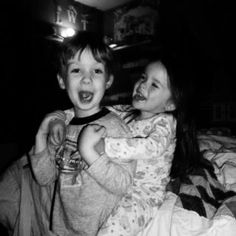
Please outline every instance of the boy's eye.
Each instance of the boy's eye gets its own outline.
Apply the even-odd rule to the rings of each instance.
[[[71,73],[79,73],[80,71],[80,69],[79,68],[75,68],[71,70]]]

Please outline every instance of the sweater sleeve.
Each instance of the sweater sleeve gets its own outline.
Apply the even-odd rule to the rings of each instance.
[[[55,151],[53,147],[47,144],[47,148],[41,152],[36,154],[34,152],[34,146],[31,150],[29,154],[30,158],[30,161],[33,173],[36,180],[40,185],[47,185],[53,182],[57,179],[58,175],[58,170],[56,166],[55,155]],[[64,111],[66,115],[66,122],[65,120],[66,126],[74,116],[74,110],[72,109],[68,109]]]
[[[36,181],[41,185],[47,185],[55,181],[57,177],[58,173],[58,171],[56,167],[55,158],[55,157],[50,150],[46,149],[39,153],[35,154],[34,155],[33,148],[30,153],[30,160],[32,168]]]
[[[117,138],[109,137],[105,138],[105,151],[109,157],[114,158],[120,158],[124,160],[127,159],[133,159],[137,160],[142,159],[148,159],[160,156],[166,149],[169,145],[173,138],[173,120],[166,116],[161,116],[153,121],[153,126],[150,132],[146,136],[142,137],[137,136],[132,138]]]
[[[122,195],[126,193],[128,189],[133,183],[133,174],[135,170],[136,166],[136,161],[119,162],[121,161],[117,159],[112,160],[105,154],[98,159],[88,168],[87,172],[101,185],[108,191],[116,195]]]

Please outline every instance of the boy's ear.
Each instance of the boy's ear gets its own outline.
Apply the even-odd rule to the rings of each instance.
[[[59,85],[61,89],[65,89],[65,84],[63,78],[58,74],[57,73],[57,78]]]
[[[107,82],[106,83],[106,89],[110,88],[114,80],[114,76],[112,75],[110,75]]]
[[[176,108],[175,104],[171,102],[166,106],[166,111],[174,111]]]

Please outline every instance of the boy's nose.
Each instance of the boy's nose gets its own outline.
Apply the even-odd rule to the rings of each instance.
[[[84,73],[82,80],[82,82],[87,84],[91,82],[92,78],[90,77],[92,77],[90,73]]]

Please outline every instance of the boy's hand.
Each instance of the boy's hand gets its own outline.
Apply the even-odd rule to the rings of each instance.
[[[66,126],[64,121],[60,119],[57,118],[57,119],[50,121],[49,126],[49,135],[48,139],[49,143],[55,146],[59,146],[64,142],[66,135]]]
[[[57,130],[55,136],[58,136],[62,138],[58,138],[55,140],[63,140],[62,135],[63,137],[62,133],[64,132],[62,126],[63,126],[62,123],[63,122],[65,121],[66,117],[65,113],[62,111],[56,111],[51,113],[50,113],[45,117],[40,126],[36,136],[35,150],[35,154],[40,152],[47,148],[47,142],[48,138],[51,133],[50,129],[54,122],[55,125],[57,123],[57,128],[54,128]],[[57,121],[55,120],[60,120],[60,122],[55,122]],[[52,125],[49,124],[52,122]],[[60,125],[61,128],[59,128]]]
[[[81,155],[85,160],[87,163],[91,163],[97,158],[98,154],[99,154],[104,151],[104,146],[102,140],[106,133],[106,131],[105,127],[95,124],[91,124],[86,126],[81,130],[78,140],[78,145],[79,151]]]
[[[102,155],[101,154],[105,152],[105,145],[104,138],[101,138],[97,144],[95,146],[95,150],[98,154]]]

